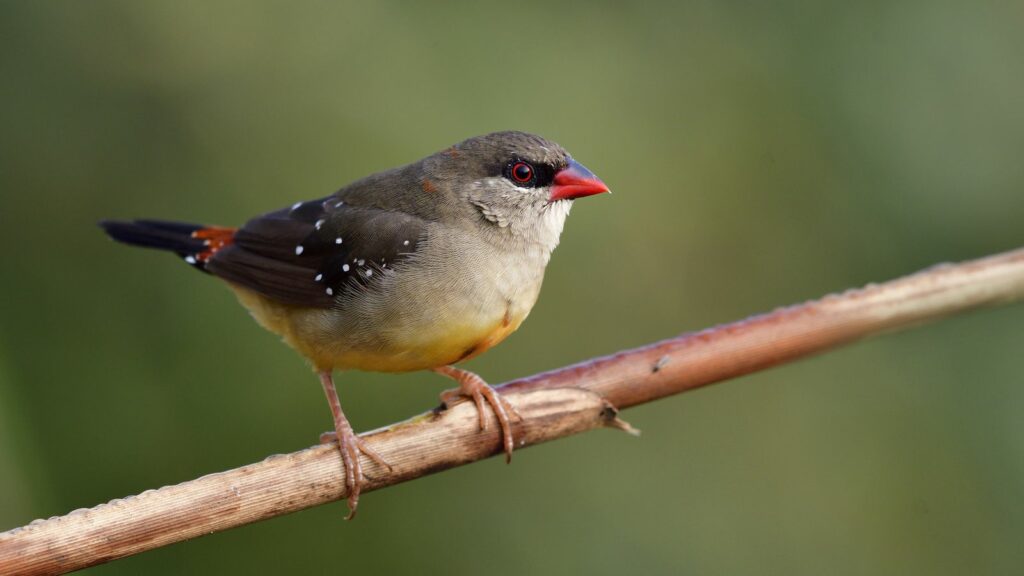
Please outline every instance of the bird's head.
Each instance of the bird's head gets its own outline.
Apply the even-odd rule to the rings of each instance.
[[[428,178],[439,180],[436,184],[450,189],[460,204],[475,213],[480,224],[497,232],[555,244],[573,199],[609,191],[607,186],[584,166],[577,162],[558,144],[532,134],[509,131],[493,133],[468,139],[429,158]]]

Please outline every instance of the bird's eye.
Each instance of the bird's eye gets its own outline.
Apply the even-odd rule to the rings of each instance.
[[[532,184],[535,180],[535,170],[529,163],[522,161],[517,161],[512,163],[508,171],[508,174],[515,183],[528,186]]]

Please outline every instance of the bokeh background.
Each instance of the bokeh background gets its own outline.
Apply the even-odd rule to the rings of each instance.
[[[94,224],[102,218],[156,217],[236,225],[249,216],[327,193],[360,176],[422,157],[471,135],[511,128],[539,132],[559,142],[610,184],[616,194],[578,202],[550,267],[540,301],[519,333],[469,366],[495,383],[951,260],[971,258],[1024,245],[1024,37],[1020,2],[352,3],[351,2],[0,2],[0,530],[307,446],[330,424],[322,392],[298,356],[256,326],[224,287],[170,257],[111,244]],[[89,574],[404,573],[1009,574],[1024,566],[1024,306],[974,313],[631,410],[623,415],[645,432],[640,440],[605,430],[526,450],[509,466],[496,459],[367,495],[357,522],[343,523],[343,504],[329,505],[92,568]],[[434,375],[341,375],[341,396],[358,430],[376,427],[433,407],[446,382]]]

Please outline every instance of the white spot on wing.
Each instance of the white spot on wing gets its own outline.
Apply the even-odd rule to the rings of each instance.
[[[303,253],[304,249],[305,248],[301,245],[297,245],[295,249],[295,253],[296,255],[300,255]]]
[[[343,264],[342,269],[344,272],[348,272],[350,270],[350,266],[347,264]]]
[[[191,255],[187,255],[184,259],[186,263],[191,264],[196,264],[197,261],[195,257]]]
[[[316,230],[320,230],[325,221],[322,218],[315,223],[315,228]]]
[[[410,242],[408,241],[410,240],[406,240],[403,242],[403,246],[408,246]]]
[[[330,296],[334,295],[333,294],[333,289],[329,287],[327,288],[326,289],[326,294]]]
[[[335,240],[335,244],[342,244],[343,241],[341,237],[337,237]]]
[[[292,212],[300,207],[301,207],[302,203],[303,202],[296,202],[291,208]]]
[[[318,273],[315,278],[316,283],[317,282],[320,282],[322,279],[323,275],[322,273]]]
[[[368,269],[365,273],[366,277],[370,277],[373,275],[373,271],[372,269]]]

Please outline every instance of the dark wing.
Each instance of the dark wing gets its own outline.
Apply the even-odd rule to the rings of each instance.
[[[232,244],[217,251],[206,264],[206,269],[217,276],[250,289],[279,302],[307,307],[328,308],[346,291],[369,285],[374,276],[414,253],[427,224],[419,218],[401,212],[347,204],[334,195],[326,198],[302,203],[252,219],[235,233]]]

